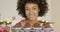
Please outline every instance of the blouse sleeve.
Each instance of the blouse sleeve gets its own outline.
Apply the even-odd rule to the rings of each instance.
[[[25,20],[21,20],[13,27],[16,28],[20,28],[22,26],[22,22]]]

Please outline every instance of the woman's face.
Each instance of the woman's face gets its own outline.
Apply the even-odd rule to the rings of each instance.
[[[36,20],[38,16],[39,9],[37,4],[35,3],[26,3],[25,7],[25,11],[26,15],[29,20]]]

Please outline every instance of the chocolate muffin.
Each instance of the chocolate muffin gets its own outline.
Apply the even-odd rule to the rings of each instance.
[[[24,28],[28,28],[32,25],[28,22],[26,22],[24,26]]]
[[[46,28],[51,28],[50,24],[48,23],[43,23],[43,27]]]
[[[20,28],[22,26],[21,23],[17,23],[14,27],[15,28]]]
[[[39,23],[34,23],[33,27],[36,28],[40,28],[41,26],[41,24]]]

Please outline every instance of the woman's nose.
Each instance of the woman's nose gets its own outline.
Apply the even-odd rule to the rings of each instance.
[[[34,13],[31,9],[30,14],[34,14]]]

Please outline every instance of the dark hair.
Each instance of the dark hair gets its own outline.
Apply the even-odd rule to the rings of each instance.
[[[40,10],[38,16],[42,16],[41,17],[48,11],[48,6],[46,0],[18,0],[17,5],[17,9],[19,16],[21,13],[22,16],[26,18],[25,9],[25,4],[28,3],[34,3],[38,4],[38,6]]]

